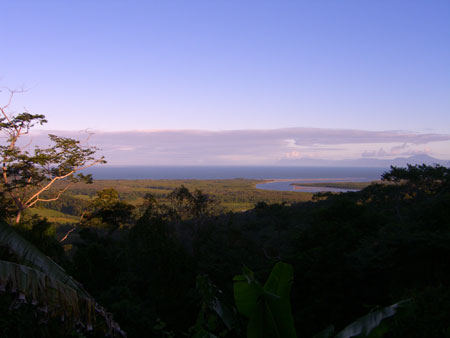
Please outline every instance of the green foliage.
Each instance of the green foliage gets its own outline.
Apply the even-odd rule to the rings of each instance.
[[[37,247],[46,255],[50,257],[54,261],[59,264],[61,264],[67,260],[64,254],[64,250],[60,244],[55,238],[55,228],[46,218],[42,218],[34,214],[32,217],[24,217],[19,224],[14,226],[15,230],[25,239]]]
[[[172,331],[179,333],[193,324],[195,311],[191,311],[195,306],[195,298],[188,292],[195,289],[195,269],[189,256],[177,239],[173,229],[167,218],[162,216],[149,205],[146,211],[136,222],[131,230],[121,229],[106,237],[102,229],[87,227],[78,232],[82,240],[77,242],[73,260],[72,273],[106,306],[114,312],[115,317],[130,336],[139,337],[147,335],[158,337],[168,337]]]
[[[237,312],[235,308],[227,304],[222,298],[222,291],[218,289],[216,285],[213,284],[207,275],[197,275],[196,288],[201,298],[201,304],[199,313],[195,325],[192,329],[194,332],[194,337],[217,337],[212,333],[216,331],[218,336],[225,336],[233,330],[239,334],[241,333],[240,322],[237,316]]]
[[[67,189],[67,185],[62,189],[54,193],[51,198],[42,198],[42,193],[49,190],[56,181],[63,181],[67,184],[79,182],[92,183],[92,177],[78,172],[84,168],[100,163],[105,163],[103,157],[98,159],[93,156],[98,148],[87,146],[82,146],[80,141],[50,134],[49,138],[53,145],[47,148],[36,147],[31,151],[18,146],[18,142],[23,135],[28,133],[31,128],[37,124],[41,125],[47,122],[44,115],[24,113],[9,117],[6,109],[8,105],[1,108],[0,123],[0,131],[4,132],[9,136],[5,144],[0,145],[0,155],[3,165],[2,169],[1,194],[10,199],[10,203],[14,205],[16,213],[16,222],[20,221],[21,213],[25,210],[32,207],[37,203],[55,200]]]
[[[420,289],[408,290],[407,294],[411,297],[412,301],[395,316],[395,320],[389,321],[389,333],[386,337],[395,338],[408,337],[412,338],[431,337],[429,338],[450,337],[450,325],[449,321],[450,305],[450,288],[443,285],[437,286],[430,286]]]
[[[45,116],[40,114],[31,114],[25,112],[15,116],[9,117],[4,114],[0,118],[0,128],[6,131],[9,135],[8,143],[14,141],[18,131],[22,131],[27,134],[31,128],[37,124],[42,125],[48,122],[45,118]],[[2,108],[2,114],[4,111]]]
[[[59,266],[19,235],[8,225],[4,221],[0,221],[0,246],[7,249],[7,261],[0,259],[0,291],[13,295],[11,307],[15,309],[25,302],[34,305],[35,317],[42,321],[57,317],[61,318],[69,328],[80,328],[87,331],[92,331],[94,327],[96,318],[103,320],[105,324],[104,332],[113,335],[122,336],[123,333],[107,312],[90,296],[80,284],[71,277]],[[46,230],[47,226],[45,220],[35,223],[33,228],[36,232],[41,233]]]
[[[181,187],[177,188],[170,193],[167,197],[171,205],[173,210],[172,214],[177,215],[182,219],[191,218],[198,218],[202,216],[208,216],[217,213],[217,205],[216,201],[209,196],[201,192],[203,191],[196,189],[192,194],[183,184]]]
[[[291,327],[302,337],[309,337],[331,324],[318,338],[352,330],[390,338],[407,337],[445,337],[450,332],[448,321],[450,314],[450,193],[446,170],[419,166],[413,168],[415,179],[408,178],[408,170],[391,172],[390,178],[381,184],[373,184],[358,192],[338,195],[324,194],[314,202],[298,203],[283,203],[283,195],[256,191],[250,180],[192,181],[98,181],[82,188],[76,185],[62,205],[70,206],[70,200],[91,203],[91,212],[105,208],[113,209],[116,202],[131,203],[136,206],[131,219],[109,236],[107,230],[114,219],[97,217],[100,227],[94,228],[94,217],[88,227],[74,231],[68,240],[73,246],[71,262],[63,261],[74,276],[84,284],[91,294],[111,311],[130,337],[180,337],[184,336],[233,338],[245,336],[245,326],[252,335],[280,336],[284,326]],[[211,194],[222,203],[252,203],[255,209],[237,213],[208,212],[197,205],[204,205],[206,194]],[[51,234],[51,228],[42,225],[26,230],[44,242]],[[386,305],[410,298],[410,304],[389,318],[391,312],[400,308]],[[247,269],[232,286],[230,282],[243,265],[252,267],[254,273]],[[294,288],[290,289],[293,272],[297,276]],[[281,259],[289,264],[272,266]],[[257,282],[270,275],[264,286]],[[118,191],[95,192],[112,187]],[[235,289],[237,310],[232,306]],[[196,197],[195,189],[202,190]]]
[[[444,174],[429,180],[423,172],[423,180],[408,180],[404,178],[371,185],[359,192],[339,195],[327,194],[313,202],[295,204],[259,202],[254,209],[239,213],[213,214],[198,217],[190,211],[190,196],[195,189],[190,186],[177,190],[171,200],[167,197],[173,189],[168,182],[152,182],[151,188],[143,188],[148,181],[127,182],[117,185],[119,201],[135,195],[137,204],[143,204],[136,222],[129,230],[122,229],[110,237],[102,235],[102,231],[89,228],[90,236],[82,235],[79,243],[75,242],[74,273],[112,311],[131,337],[152,336],[189,336],[191,326],[198,337],[243,337],[242,322],[245,316],[251,334],[276,335],[284,318],[277,317],[287,307],[278,294],[289,294],[289,289],[278,285],[289,285],[289,268],[276,271],[263,287],[256,281],[268,276],[276,260],[289,262],[298,278],[291,292],[292,321],[300,337],[310,337],[331,323],[335,326],[322,333],[322,337],[342,331],[349,327],[362,329],[375,319],[370,334],[388,337],[438,337],[446,335],[448,329],[450,277],[450,192]],[[236,318],[232,307],[233,291],[229,282],[242,265],[252,266],[254,273],[246,269],[240,282],[245,301],[235,301],[243,318]],[[412,305],[387,318],[392,308],[387,306],[407,297],[412,299]],[[95,182],[88,189],[108,186],[109,182]],[[230,190],[218,196],[229,196],[239,190]],[[198,189],[206,182],[195,182]],[[215,188],[223,187],[226,183],[222,181]],[[86,192],[85,196],[96,196]]]
[[[450,168],[439,165],[431,166],[423,164],[424,165],[412,165],[408,164],[406,168],[391,166],[391,170],[383,174],[382,177],[383,180],[396,182],[406,181],[414,184],[418,184],[422,187],[434,183],[438,186],[444,184],[448,184],[450,179]]]
[[[97,297],[100,295],[100,291],[105,290],[110,284],[115,282],[117,278],[119,263],[118,256],[120,252],[120,247],[116,247],[110,239],[101,237],[94,231],[88,228],[81,230],[79,234],[82,241],[78,246],[72,261],[71,272],[79,280]]]
[[[135,226],[130,230],[128,241],[130,263],[129,261],[130,277],[135,291],[139,293],[143,298],[151,300],[155,303],[157,313],[161,315],[164,320],[172,322],[177,321],[188,327],[192,322],[194,313],[189,313],[188,308],[193,305],[193,300],[186,291],[190,288],[195,289],[195,271],[191,258],[178,240],[171,224],[165,219],[146,213],[137,221]],[[180,318],[180,312],[185,310],[184,318]],[[176,312],[173,308],[173,304],[178,304]]]
[[[256,280],[252,271],[244,267],[243,274],[234,278],[234,295],[238,311],[249,319],[247,330],[247,338],[277,337],[284,338],[296,337],[294,323],[291,311],[289,296],[293,280],[293,271],[291,266],[285,263],[279,262],[274,267],[263,288]]]
[[[218,204],[219,208],[214,207],[212,210],[216,214],[228,211],[232,211],[237,212],[252,209],[255,204],[261,201],[264,201],[269,204],[286,202],[291,204],[297,202],[310,201],[313,195],[312,193],[284,191],[273,191],[256,189],[254,185],[265,182],[261,180],[237,179],[224,179],[222,180],[99,180],[95,181],[91,184],[87,185],[81,183],[72,185],[63,196],[69,196],[71,199],[70,203],[76,206],[78,202],[74,199],[83,200],[89,200],[97,196],[97,191],[112,188],[118,192],[121,201],[126,201],[136,206],[143,203],[147,194],[151,195],[161,204],[169,204],[168,195],[183,185],[192,195],[197,190],[201,191],[202,195],[206,195]],[[63,212],[61,204],[51,203],[46,203],[45,205],[53,205],[50,207]],[[63,189],[64,185],[59,182],[55,182],[55,189]]]
[[[29,209],[27,214],[41,216],[39,217],[44,217],[46,218],[53,223],[58,224],[69,224],[78,223],[80,219],[79,217],[66,213],[57,211],[53,209],[44,208],[38,207],[33,208]]]
[[[105,227],[111,233],[119,228],[131,223],[133,219],[132,218],[133,211],[135,208],[133,205],[120,201],[118,193],[115,189],[109,188],[97,192],[97,196],[91,203],[89,207],[90,211],[85,216],[85,225]]]
[[[5,143],[0,145],[0,154],[2,162],[2,178],[0,182],[0,196],[2,204],[0,211],[0,291],[5,295],[0,302],[2,336],[34,337],[49,336],[82,336],[81,332],[88,332],[93,335],[126,336],[118,325],[84,288],[51,259],[17,233],[4,220],[15,214],[17,230],[31,241],[37,244],[45,253],[62,261],[64,252],[54,238],[54,229],[48,221],[37,216],[21,218],[23,212],[41,202],[56,201],[66,191],[70,184],[79,182],[92,183],[92,177],[78,172],[83,169],[99,163],[105,163],[103,157],[97,160],[94,156],[97,148],[83,145],[74,139],[49,135],[51,146],[44,148],[37,146],[29,150],[29,144],[23,147],[18,146],[23,137],[34,125],[47,123],[44,115],[24,113],[14,115],[9,113],[8,108],[16,92],[11,90],[8,103],[0,107],[0,131],[9,135]],[[58,181],[65,185],[49,196],[51,187]],[[20,318],[14,318],[18,313]]]

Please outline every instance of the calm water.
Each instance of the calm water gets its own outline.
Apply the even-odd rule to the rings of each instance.
[[[315,167],[285,167],[263,166],[199,166],[181,166],[177,167],[173,166],[129,166],[125,167],[113,166],[97,166],[85,170],[84,173],[92,173],[95,179],[231,179],[235,178],[258,179],[321,179],[325,178],[329,181],[344,179],[354,181],[368,181],[380,178],[381,174],[389,168],[373,168]]]
[[[306,187],[303,189],[294,189],[291,183],[333,182],[354,181],[370,181],[378,179],[389,168],[359,168],[353,167],[349,168],[341,167],[286,167],[252,166],[215,166],[203,167],[189,166],[182,167],[166,166],[153,166],[155,167],[141,166],[118,167],[110,166],[98,166],[86,170],[83,172],[93,174],[94,179],[128,179],[132,180],[137,179],[231,179],[235,178],[256,179],[276,179],[284,181],[271,182],[257,185],[256,187],[260,189],[270,190],[320,192],[321,191],[334,191],[338,192],[349,191],[346,189],[326,188],[318,187]]]
[[[319,179],[311,179],[305,180],[305,179],[282,181],[278,181],[266,183],[258,184],[257,183],[256,188],[265,190],[288,191],[309,192],[313,193],[322,192],[339,192],[358,191],[353,189],[348,189],[325,187],[297,186],[293,186],[292,183],[305,183],[328,182],[346,182],[350,181],[357,182],[364,182],[371,181],[375,179],[351,178],[345,178],[343,179],[325,179],[327,180]]]

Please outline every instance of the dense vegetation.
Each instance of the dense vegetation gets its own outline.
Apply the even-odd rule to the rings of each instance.
[[[313,200],[296,203],[273,203],[250,199],[255,207],[244,212],[225,211],[213,196],[190,186],[174,185],[167,188],[166,182],[153,181],[150,187],[135,181],[123,182],[130,186],[159,190],[161,194],[148,194],[147,189],[136,195],[108,188],[108,182],[96,182],[98,190],[85,190],[86,198],[79,198],[82,189],[59,200],[54,208],[71,215],[82,215],[81,220],[62,244],[55,240],[53,225],[37,216],[23,220],[18,227],[19,232],[67,270],[102,305],[114,314],[114,319],[130,337],[245,337],[247,319],[236,308],[233,280],[235,275],[248,276],[250,267],[256,280],[266,280],[276,263],[282,261],[291,264],[295,278],[290,299],[297,337],[312,337],[320,331],[337,332],[372,310],[407,300],[408,304],[393,317],[383,321],[383,328],[376,332],[385,337],[450,337],[450,169],[437,166],[410,166],[406,168],[393,168],[383,175],[383,183],[372,184],[360,191],[342,194],[317,194]],[[8,302],[0,306],[1,315],[0,328],[11,337],[18,335],[17,327],[26,323],[31,327],[40,327],[26,309],[18,308],[24,315],[11,315]],[[74,228],[70,225],[58,227],[59,232],[66,232]],[[3,207],[3,216],[8,217],[8,209]],[[81,203],[71,206],[70,202],[76,199]],[[218,303],[223,311],[217,311]]]
[[[191,191],[200,190],[205,194],[211,196],[220,204],[222,212],[233,211],[243,211],[253,208],[256,203],[263,201],[269,204],[278,203],[293,203],[311,200],[313,194],[304,192],[274,191],[255,189],[256,184],[266,182],[261,180],[237,179],[202,180],[99,180],[87,185],[80,183],[72,185],[58,200],[37,204],[41,208],[30,210],[57,223],[73,223],[73,216],[79,216],[89,207],[89,202],[97,196],[97,192],[105,189],[112,188],[118,192],[120,199],[136,206],[140,205],[144,202],[146,194],[151,194],[160,201],[164,201],[171,191],[183,185]],[[61,189],[65,184],[56,182],[55,189]],[[44,209],[50,209],[67,215],[58,214]],[[50,191],[47,195],[53,195]]]

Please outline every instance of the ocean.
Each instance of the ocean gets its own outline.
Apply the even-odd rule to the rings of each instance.
[[[129,180],[142,179],[231,179],[235,178],[256,179],[286,179],[293,180],[328,179],[327,182],[346,180],[347,181],[370,181],[379,179],[382,173],[388,170],[388,168],[362,167],[294,167],[260,166],[115,166],[101,165],[85,169],[82,173],[92,174],[94,178],[98,180],[111,179],[125,179]]]

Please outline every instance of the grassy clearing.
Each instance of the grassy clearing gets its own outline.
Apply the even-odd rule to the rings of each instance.
[[[55,210],[44,208],[33,208],[28,210],[28,212],[32,215],[38,215],[42,217],[46,217],[50,222],[61,224],[73,223],[79,221],[79,217],[71,215],[66,214]]]

